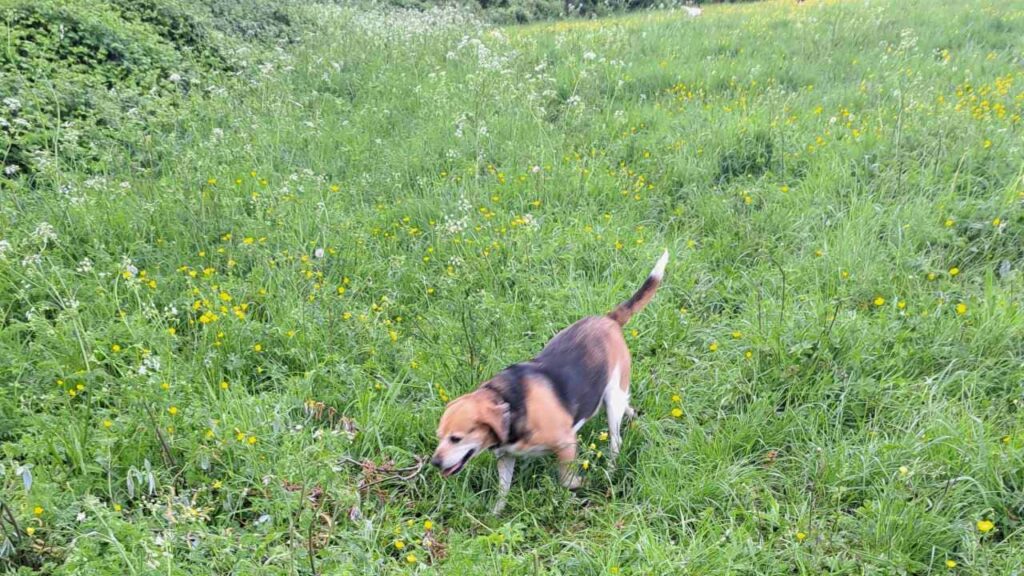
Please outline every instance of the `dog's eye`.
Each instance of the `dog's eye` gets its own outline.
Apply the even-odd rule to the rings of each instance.
[[[458,444],[462,439],[461,437],[452,435],[454,436],[449,437],[450,442],[454,444]]]

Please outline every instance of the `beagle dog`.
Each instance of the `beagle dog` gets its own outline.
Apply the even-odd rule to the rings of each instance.
[[[629,404],[631,358],[621,328],[652,299],[662,280],[669,255],[666,250],[637,292],[607,315],[586,317],[556,334],[534,359],[509,366],[471,393],[458,397],[448,404],[437,429],[439,444],[430,461],[446,478],[460,471],[470,459],[489,448],[496,454],[500,482],[499,495],[492,513],[499,514],[505,505],[517,456],[553,453],[558,458],[561,484],[572,490],[581,486],[581,479],[571,468],[576,455],[576,432],[604,405],[607,415],[610,440],[610,458],[613,462],[620,449],[622,419],[636,414]]]

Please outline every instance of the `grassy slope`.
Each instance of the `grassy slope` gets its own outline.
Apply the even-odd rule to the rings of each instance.
[[[0,237],[11,243],[0,261],[1,353],[0,432],[4,455],[0,494],[34,536],[19,543],[16,559],[62,573],[309,573],[308,542],[323,573],[466,573],[943,574],[952,558],[961,574],[1009,574],[1023,564],[1024,424],[1021,420],[1024,185],[1021,180],[1023,2],[982,1],[958,7],[892,1],[712,6],[697,20],[669,13],[491,31],[449,15],[387,17],[324,10],[321,29],[266,67],[235,77],[127,151],[123,164],[97,179],[66,168],[59,189],[5,196]],[[582,430],[587,484],[575,498],[559,488],[546,460],[521,465],[504,517],[488,516],[497,479],[488,455],[448,482],[434,473],[357,490],[365,471],[338,462],[342,456],[406,466],[433,448],[433,428],[446,398],[469,390],[489,374],[536,351],[554,332],[584,314],[604,312],[633,291],[664,245],[673,253],[665,287],[627,331],[634,357],[634,402],[643,415],[627,432],[621,465],[612,473],[601,457],[601,419]],[[337,419],[309,417],[303,403],[319,401],[358,424],[352,440]],[[15,474],[14,462],[34,464],[30,491]],[[149,461],[156,495],[147,498]]]

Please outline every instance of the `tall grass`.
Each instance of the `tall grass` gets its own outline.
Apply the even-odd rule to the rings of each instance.
[[[1024,509],[1022,163],[1024,2],[872,2],[776,2],[708,7],[698,19],[672,10],[619,18],[493,28],[458,10],[368,12],[321,6],[305,8],[318,23],[295,45],[258,53],[237,75],[225,73],[174,112],[154,119],[102,169],[58,162],[50,187],[10,178],[0,193],[0,378],[0,499],[13,513],[1,517],[4,568],[64,574],[552,573],[566,574],[1013,574],[1024,566],[1020,517]],[[605,464],[602,418],[580,431],[585,487],[573,496],[559,487],[550,461],[522,464],[503,516],[488,515],[498,481],[488,455],[448,482],[416,463],[433,449],[433,431],[444,404],[508,364],[535,354],[556,331],[584,315],[603,313],[630,294],[664,246],[672,253],[665,284],[652,304],[627,327],[639,419],[625,431],[623,455],[614,471]]]

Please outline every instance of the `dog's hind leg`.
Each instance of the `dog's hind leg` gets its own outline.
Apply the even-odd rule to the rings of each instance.
[[[628,380],[623,380],[618,364],[614,369],[604,393],[604,403],[608,421],[610,441],[610,459],[613,463],[617,457],[621,447],[621,424],[625,415],[631,417],[636,413],[629,405],[629,397]]]

